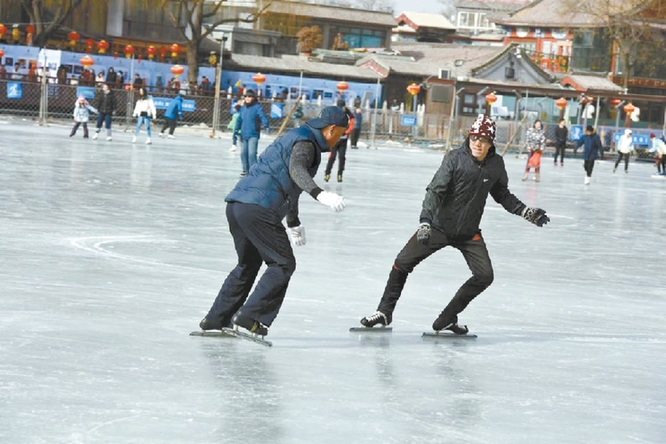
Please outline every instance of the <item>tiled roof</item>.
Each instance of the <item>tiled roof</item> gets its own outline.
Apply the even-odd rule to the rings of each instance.
[[[374,72],[368,69],[351,65],[347,65],[310,61],[306,58],[300,56],[284,55],[280,58],[264,57],[249,55],[232,54],[229,64],[235,68],[257,71],[266,73],[281,72],[300,73],[301,71],[306,75],[335,76],[341,78],[351,78],[367,80],[376,80],[377,76]]]
[[[469,1],[456,1],[455,4],[456,10],[486,10],[495,12],[508,11],[514,11],[521,8],[530,3],[532,3],[532,0],[473,0]]]
[[[414,24],[418,30],[419,27],[451,30],[456,30],[455,26],[441,14],[432,14],[416,12],[404,12],[397,17],[398,23],[405,21],[405,22]]]
[[[624,89],[607,78],[608,77],[592,74],[572,74],[562,79],[561,84],[565,86],[573,86],[576,90],[583,91],[609,91],[622,92]]]
[[[294,16],[307,17],[329,20],[348,22],[395,27],[397,23],[395,18],[390,12],[371,11],[360,9],[338,7],[316,4],[273,0],[267,11],[271,13],[286,14]]]
[[[391,47],[403,56],[413,57],[417,63],[409,65],[404,62],[395,68],[398,70],[404,70],[411,74],[421,73],[427,75],[439,75],[439,68],[450,69],[454,76],[471,76],[473,70],[485,64],[507,49],[499,46],[484,46],[431,43],[412,43],[394,42]],[[456,66],[456,61],[462,61],[461,66]],[[390,58],[381,58],[382,62],[390,60]],[[429,74],[425,74],[427,68]]]
[[[599,19],[591,15],[581,13],[571,12],[568,0],[538,0],[508,15],[508,17],[494,17],[488,18],[495,23],[507,26],[540,27],[600,27]]]

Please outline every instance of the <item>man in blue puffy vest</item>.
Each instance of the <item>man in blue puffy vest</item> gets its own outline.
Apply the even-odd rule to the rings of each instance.
[[[267,134],[269,131],[269,123],[262,107],[257,100],[255,92],[249,88],[245,93],[244,98],[244,102],[237,118],[233,136],[233,145],[236,145],[237,138],[237,134],[240,134],[241,142],[241,153],[242,171],[241,176],[245,176],[257,160],[257,154],[258,142],[260,135],[261,125],[263,125]]]
[[[306,243],[305,232],[298,217],[298,200],[303,190],[322,204],[337,212],[345,208],[344,198],[334,193],[323,191],[313,180],[320,165],[322,152],[328,151],[336,144],[347,129],[349,122],[348,117],[342,109],[330,106],[323,109],[318,117],[276,139],[262,154],[255,165],[238,183],[225,199],[227,203],[226,214],[238,257],[238,264],[225,280],[209,312],[200,323],[201,330],[212,330],[230,327],[232,323],[264,337],[279,311],[296,264],[290,241],[297,247]],[[265,261],[267,269],[250,295],[251,290],[260,268]],[[287,229],[281,222],[286,217]]]

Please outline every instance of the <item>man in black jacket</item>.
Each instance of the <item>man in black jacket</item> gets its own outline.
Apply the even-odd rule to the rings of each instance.
[[[392,314],[409,275],[418,264],[435,252],[449,245],[461,251],[472,273],[472,277],[462,285],[455,295],[433,324],[434,331],[449,330],[457,334],[467,334],[467,326],[458,326],[458,316],[474,298],[487,288],[493,282],[493,271],[486,245],[479,228],[488,193],[509,212],[520,216],[540,227],[550,220],[543,209],[528,207],[509,191],[507,174],[502,157],[496,153],[494,143],[496,124],[487,116],[479,115],[469,131],[469,136],[460,148],[446,154],[440,167],[427,188],[420,218],[420,226],[396,258],[381,300],[375,313],[362,319],[360,323],[368,328],[378,324],[389,325],[392,321]]]
[[[568,129],[566,126],[566,119],[560,119],[558,127],[555,130],[555,150],[554,163],[556,166],[557,162],[558,156],[560,156],[560,166],[563,166],[564,155],[568,136]]]

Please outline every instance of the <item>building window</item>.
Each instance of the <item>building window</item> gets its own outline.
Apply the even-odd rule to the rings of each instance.
[[[335,36],[339,32],[342,37],[342,41],[347,43],[350,48],[372,48],[385,47],[384,42],[385,34],[383,31],[359,28],[353,28],[342,27],[338,28],[331,28],[331,35]]]

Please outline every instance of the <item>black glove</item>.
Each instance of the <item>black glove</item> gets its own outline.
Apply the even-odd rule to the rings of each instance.
[[[522,213],[522,217],[528,221],[540,227],[546,224],[550,221],[550,218],[546,215],[546,211],[540,208],[536,208],[526,207]]]
[[[431,233],[431,229],[430,224],[426,223],[421,223],[418,229],[416,234],[417,240],[425,245],[428,245],[430,239]]]

